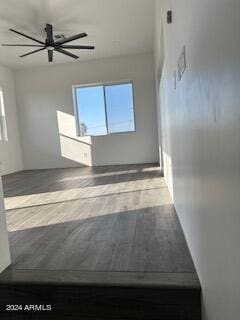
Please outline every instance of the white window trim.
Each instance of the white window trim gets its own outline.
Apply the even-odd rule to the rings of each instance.
[[[79,128],[80,119],[77,104],[76,89],[81,88],[86,88],[98,86],[103,86],[104,92],[104,104],[105,110],[106,124],[107,134],[105,135],[98,135],[101,136],[105,136],[119,134],[128,134],[135,133],[136,131],[136,122],[135,101],[135,95],[134,84],[132,80],[121,80],[123,81],[118,81],[104,82],[85,84],[81,84],[73,85],[72,88],[73,102],[75,118],[76,126],[76,133],[78,137],[82,137],[80,133],[80,126]],[[133,102],[133,114],[134,120],[133,118],[134,126],[134,130],[130,131],[112,132],[114,133],[108,132],[108,130],[107,111],[106,107],[105,91],[105,87],[109,86],[118,85],[123,85],[126,84],[131,84],[132,86]]]

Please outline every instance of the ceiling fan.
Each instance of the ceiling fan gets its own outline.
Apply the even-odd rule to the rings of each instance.
[[[80,58],[76,55],[64,49],[85,49],[92,50],[96,47],[92,46],[82,45],[71,45],[65,44],[74,40],[82,38],[87,37],[87,33],[82,33],[71,36],[72,37],[63,38],[59,40],[54,40],[53,32],[53,28],[51,24],[46,24],[45,30],[47,36],[45,42],[36,39],[32,37],[20,32],[13,29],[8,29],[11,31],[31,40],[32,40],[38,43],[39,44],[2,44],[2,46],[8,46],[15,47],[13,46],[22,47],[38,47],[40,48],[30,52],[29,52],[20,56],[20,57],[24,57],[38,52],[47,49],[48,51],[48,62],[52,62],[53,60],[53,51],[55,51],[76,59]]]

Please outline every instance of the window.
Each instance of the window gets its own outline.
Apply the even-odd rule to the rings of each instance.
[[[0,141],[6,141],[8,140],[7,133],[6,120],[5,113],[4,102],[3,93],[1,89],[0,90]]]
[[[121,83],[117,84],[108,84],[92,86],[78,86],[74,87],[74,94],[76,111],[78,130],[78,134],[81,136],[85,136],[89,135],[94,136],[105,135],[113,133],[130,132],[136,131],[135,130],[133,87],[133,83]]]

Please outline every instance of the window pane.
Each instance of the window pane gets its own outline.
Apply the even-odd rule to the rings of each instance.
[[[80,133],[81,136],[90,135],[96,136],[99,135],[103,135],[107,134],[106,123],[105,111],[104,100],[104,91],[103,86],[94,86],[92,87],[85,87],[76,89],[76,95],[78,116]]]
[[[5,111],[4,104],[3,93],[1,89],[0,90],[0,141],[6,141],[8,140],[7,131],[6,122]]]
[[[134,119],[133,92],[132,84],[121,84],[117,85],[105,86],[106,103],[108,124],[108,129],[109,133],[125,132],[134,131],[135,129]]]

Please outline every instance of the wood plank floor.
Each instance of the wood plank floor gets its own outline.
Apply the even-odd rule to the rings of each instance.
[[[201,291],[200,284],[173,205],[158,166],[152,164],[142,165],[27,171],[5,176],[3,180],[12,263],[0,276],[0,318],[4,320],[18,319],[23,320],[76,320],[80,319],[113,320],[201,320]],[[22,311],[6,311],[7,304],[16,305],[51,305],[52,310],[48,312]]]
[[[3,177],[3,182],[12,261],[11,270],[39,270],[43,272],[49,270],[67,271],[106,272],[132,273],[137,272],[161,273],[172,274],[185,274],[185,279],[187,284],[186,274],[196,284],[197,278],[192,260],[190,255],[164,180],[160,173],[158,165],[142,165],[115,166],[92,168],[80,168],[25,171]]]

